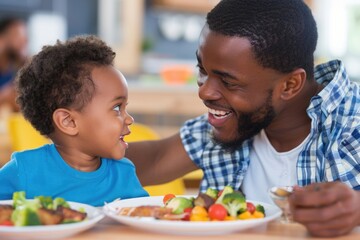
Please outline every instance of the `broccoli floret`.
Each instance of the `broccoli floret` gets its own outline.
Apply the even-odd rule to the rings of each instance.
[[[18,192],[14,192],[13,195],[13,207],[16,208],[18,206],[24,205],[26,202],[26,195],[24,191],[20,191]]]
[[[58,197],[54,199],[53,202],[53,209],[55,210],[60,206],[67,207],[65,208],[70,208],[70,205],[66,202],[67,201],[63,198]]]
[[[36,210],[33,209],[28,207],[21,206],[13,211],[11,219],[15,226],[26,226],[37,225],[41,225],[40,220],[36,211]]]
[[[235,217],[236,217],[238,212],[244,209],[246,209],[246,200],[244,196],[241,193],[237,192],[233,192],[231,193],[225,194],[224,198],[223,196],[222,204],[227,210],[230,216]]]
[[[221,204],[223,199],[226,194],[234,192],[233,188],[230,186],[225,186],[223,190],[222,191],[221,195],[217,198],[216,203],[220,203]]]
[[[17,192],[14,192],[13,195],[13,203],[14,209],[23,208],[30,208],[35,211],[39,208],[41,207],[40,201],[37,199],[30,201],[26,200],[26,197],[25,192],[21,191]]]
[[[40,202],[39,200],[29,201],[26,200],[26,197],[25,192],[21,191],[22,192],[14,192],[13,195],[13,203],[15,210],[13,211],[11,219],[15,226],[23,226],[36,225],[40,225],[40,221],[38,216],[37,214],[37,210],[41,207]]]
[[[255,208],[257,210],[255,211],[262,212],[265,216],[265,210],[263,206],[259,204],[257,204]]]
[[[40,203],[44,208],[49,209],[53,209],[53,202],[52,197],[38,196],[39,197],[35,197],[35,199],[38,199]]]
[[[209,187],[206,191],[205,194],[206,194],[212,198],[215,199],[217,199],[218,194],[218,190],[214,189]]]
[[[52,197],[48,196],[39,196],[34,198],[37,200],[38,200],[42,207],[43,207],[50,210],[55,210],[60,206],[66,207],[69,208],[70,206],[64,198],[58,197],[53,200]]]

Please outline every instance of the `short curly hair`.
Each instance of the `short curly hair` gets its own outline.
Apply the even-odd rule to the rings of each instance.
[[[71,108],[80,111],[92,98],[95,90],[95,86],[91,76],[91,70],[95,67],[112,65],[115,57],[115,52],[101,40],[94,36],[77,36],[65,42],[58,41],[54,46],[44,46],[42,50],[36,55],[20,70],[15,82],[18,95],[17,101],[24,116],[42,135],[50,135],[55,129],[53,124],[52,117],[53,112],[59,108]]]
[[[217,32],[226,36],[235,36],[247,38],[251,43],[254,55],[260,65],[285,73],[289,73],[297,68],[302,68],[306,71],[307,79],[313,79],[314,55],[318,37],[316,23],[308,6],[301,0],[223,0],[208,13],[207,18],[207,23],[210,30]]]

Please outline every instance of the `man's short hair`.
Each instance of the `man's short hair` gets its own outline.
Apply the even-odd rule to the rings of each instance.
[[[298,68],[302,68],[306,71],[307,79],[313,79],[314,57],[314,53],[317,42],[317,30],[316,23],[308,6],[301,0],[223,0],[208,13],[207,18],[207,24],[212,31],[228,36],[245,37],[250,41],[254,55],[259,64],[264,67],[271,68],[284,73],[288,73]]]

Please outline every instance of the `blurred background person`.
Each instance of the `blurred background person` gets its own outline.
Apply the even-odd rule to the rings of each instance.
[[[16,96],[15,91],[13,84],[13,81],[19,68],[23,65],[26,59],[27,55],[27,50],[28,40],[25,22],[19,18],[11,17],[9,18],[5,18],[0,20],[0,107],[6,104],[14,111],[18,111],[18,107],[15,101]]]

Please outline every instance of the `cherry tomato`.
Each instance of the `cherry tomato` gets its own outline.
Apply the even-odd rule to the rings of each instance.
[[[211,220],[220,220],[220,221],[224,220],[227,216],[227,211],[223,205],[219,204],[214,204],[210,206],[208,210],[208,214]]]
[[[256,209],[253,203],[249,202],[247,202],[247,211],[249,211],[252,215],[254,213]]]
[[[10,220],[6,220],[1,223],[0,224],[2,226],[14,226],[13,222]]]
[[[185,221],[190,221],[190,217],[192,209],[193,208],[185,208],[184,211],[184,217],[181,219]]]
[[[177,197],[173,194],[166,194],[163,199],[163,203],[165,204],[171,199]]]

